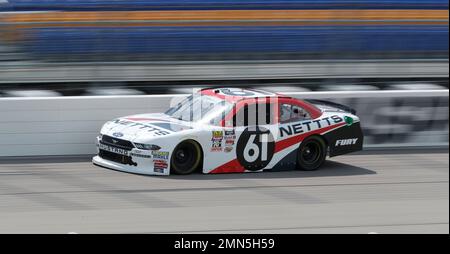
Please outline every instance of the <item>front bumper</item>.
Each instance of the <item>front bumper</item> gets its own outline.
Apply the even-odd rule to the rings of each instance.
[[[120,171],[139,174],[152,175],[170,175],[170,164],[168,159],[154,158],[152,151],[142,150],[134,148],[129,152],[129,156],[134,163],[134,165],[130,165],[129,163],[122,163],[119,161],[114,161],[109,159],[100,153],[100,147],[99,149],[100,140],[98,137],[96,141],[97,149],[97,156],[93,157],[92,162],[96,165]],[[111,153],[111,150],[106,152]]]

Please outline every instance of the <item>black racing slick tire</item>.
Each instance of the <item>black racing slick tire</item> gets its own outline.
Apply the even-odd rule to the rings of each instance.
[[[191,174],[200,166],[202,158],[202,151],[199,144],[192,140],[186,140],[177,145],[173,151],[171,158],[171,173],[181,175]]]
[[[303,141],[299,147],[297,154],[297,169],[302,170],[308,171],[317,170],[325,161],[327,152],[325,143],[323,139],[319,136],[310,136]]]

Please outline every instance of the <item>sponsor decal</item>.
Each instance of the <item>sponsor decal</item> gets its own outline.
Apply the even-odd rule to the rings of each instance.
[[[345,120],[338,115],[334,115],[330,117],[327,117],[315,120],[299,122],[279,127],[279,133],[280,137],[289,136],[299,134],[313,130],[318,129],[342,122]]]
[[[213,152],[217,152],[222,150],[222,142],[220,141],[213,141],[211,151]]]
[[[356,144],[356,143],[358,139],[359,138],[352,138],[350,139],[346,139],[336,140],[336,142],[335,146],[345,146],[352,145]]]
[[[235,130],[233,129],[231,130],[225,130],[225,137],[224,135],[225,140],[232,140],[230,139],[234,140],[236,137]]]
[[[223,139],[223,131],[212,131],[212,139]]]
[[[212,140],[211,152],[218,152],[222,151],[222,144],[224,137],[224,135],[223,131],[212,131],[212,135],[211,142]]]
[[[152,157],[151,155],[147,155],[134,152],[130,154],[132,155],[131,156],[135,157],[146,158],[152,158]]]
[[[231,146],[226,146],[224,149],[225,152],[228,153],[232,151],[233,149],[233,147]]]
[[[152,151],[152,155],[154,159],[158,159],[167,160],[169,159],[169,152],[165,151]]]
[[[168,168],[168,164],[166,160],[161,160],[157,159],[155,160],[156,159],[153,160],[154,166],[154,172],[160,173],[164,173],[164,169],[165,170]]]
[[[222,141],[218,141],[214,140],[212,142],[211,152],[218,152],[222,151]]]
[[[231,145],[232,146],[233,145],[235,141],[233,140],[225,140],[225,145],[228,146],[226,145],[230,146]]]
[[[225,130],[224,134],[225,146],[224,151],[227,152],[231,152],[233,149],[235,142],[236,136],[234,128],[233,130]]]
[[[129,156],[129,151],[128,151],[124,149],[119,148],[106,145],[102,143],[99,143],[99,149],[111,152],[122,155]]]
[[[117,120],[113,120],[112,123],[123,125],[131,127],[139,127],[139,129],[146,130],[155,134],[156,135],[160,136],[170,134],[170,132],[169,131],[158,128],[155,126],[149,125],[142,123],[130,121],[122,119],[115,119]]]
[[[347,125],[347,126],[351,126],[352,125],[354,121],[353,118],[346,116],[344,116],[344,119]]]

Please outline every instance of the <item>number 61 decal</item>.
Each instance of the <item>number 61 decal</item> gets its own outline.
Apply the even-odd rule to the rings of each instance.
[[[249,130],[249,128],[245,129],[239,138],[237,144],[236,155],[239,162],[242,166],[248,170],[255,171],[262,169],[268,165],[273,156],[275,145],[274,139],[272,135],[269,130],[261,127],[255,127],[255,130]]]

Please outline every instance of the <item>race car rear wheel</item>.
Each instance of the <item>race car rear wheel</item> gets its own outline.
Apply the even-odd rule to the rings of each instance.
[[[202,154],[200,146],[198,143],[192,140],[186,140],[177,145],[172,154],[171,161],[171,172],[175,174],[186,175],[184,174],[189,174],[195,171],[199,167],[201,160]]]
[[[316,170],[323,164],[326,158],[326,145],[324,141],[321,137],[317,136],[312,136],[305,139],[301,144],[298,150],[297,157],[297,165],[298,169],[307,171]]]

